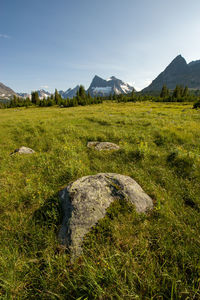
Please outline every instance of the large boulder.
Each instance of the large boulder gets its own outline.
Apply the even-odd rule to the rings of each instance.
[[[17,149],[15,149],[13,153],[26,154],[31,154],[36,152],[32,149],[28,147],[23,146]]]
[[[84,235],[88,233],[91,228],[101,219],[105,216],[106,210],[115,199],[122,199],[126,201],[130,201],[135,207],[136,211],[139,213],[144,213],[148,210],[153,208],[153,204],[152,200],[132,178],[123,175],[112,173],[100,173],[96,175],[85,176],[70,184],[60,192],[60,195],[63,213],[63,219],[61,228],[59,234],[59,238],[62,244],[66,246],[71,253],[72,260],[81,254],[81,247]]]
[[[24,154],[31,154],[36,152],[32,149],[24,146],[23,146],[19,148],[14,150],[15,151],[10,154],[11,155],[15,153]]]
[[[91,141],[92,142],[88,142],[87,145],[88,148],[94,148],[94,149],[99,151],[106,150],[119,150],[120,148],[119,146],[113,143],[109,142],[105,142]]]

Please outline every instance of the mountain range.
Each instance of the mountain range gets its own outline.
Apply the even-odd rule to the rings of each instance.
[[[160,91],[165,83],[169,89],[174,89],[177,85],[188,86],[189,89],[200,89],[200,60],[193,61],[189,63],[179,54],[152,82],[150,85],[142,90],[143,93],[149,92]],[[87,91],[92,96],[107,96],[111,94],[126,94],[131,93],[133,89],[135,91],[134,87],[113,76],[106,80],[96,75],[95,75]],[[17,94],[13,90],[1,83],[0,84],[0,99],[8,99]],[[76,94],[80,86],[78,84],[74,89],[69,88],[69,89],[65,91],[61,90],[59,92],[62,98],[73,98]],[[52,94],[47,91],[43,90],[38,90],[39,98],[46,98]],[[19,96],[25,98],[30,96],[30,94],[24,93],[18,93]]]
[[[88,92],[89,92],[91,96],[108,96],[111,94],[127,94],[131,92],[134,88],[127,83],[126,83],[119,79],[113,76],[110,78],[106,80],[96,75],[95,75],[87,91]],[[66,91],[59,91],[59,95],[60,94],[62,98],[73,98],[76,94],[80,86],[78,84],[75,88],[71,89],[71,88]]]
[[[95,75],[87,91],[88,92],[89,92],[91,96],[108,96],[111,94],[127,94],[132,92],[132,90],[136,90],[132,86],[113,76],[106,80],[96,75]],[[65,91],[61,90],[59,92],[62,98],[72,98],[76,95],[78,90],[80,86],[78,84],[76,87],[72,89],[70,88]],[[2,84],[2,88],[0,91],[0,97],[3,98],[10,97],[14,95],[16,95],[16,93],[4,85]],[[37,91],[39,95],[40,98],[46,98],[52,94],[42,89]],[[31,95],[27,93],[18,93],[17,95],[23,98],[30,97]]]
[[[41,90],[37,90],[38,94],[40,99],[46,98],[52,95],[51,94],[51,93],[47,91],[43,90],[45,89],[39,89]],[[31,94],[25,93],[18,93],[17,95],[23,98],[31,97]]]
[[[111,94],[127,94],[132,92],[132,90],[135,90],[134,87],[133,87],[119,79],[113,76],[110,78],[106,80],[96,75],[95,75],[89,87],[88,92],[93,96],[99,95],[102,96],[107,96]]]
[[[142,92],[147,92],[160,91],[162,87],[164,84],[170,89],[174,89],[177,85],[188,86],[188,88],[193,89],[200,89],[200,60],[194,61],[191,62],[187,64],[186,60],[180,55],[178,55],[165,69],[165,70],[158,75],[152,82],[149,86],[143,89]]]

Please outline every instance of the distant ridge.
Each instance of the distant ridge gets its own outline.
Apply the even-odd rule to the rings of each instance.
[[[88,92],[89,92],[91,96],[107,96],[111,94],[127,94],[132,92],[132,90],[135,90],[134,87],[113,76],[106,80],[96,75],[95,75],[87,91]],[[72,98],[76,95],[78,90],[80,86],[78,84],[76,87],[72,89],[70,88],[66,91],[61,90],[59,93],[60,94],[62,98]]]
[[[51,93],[43,89],[39,89],[41,90],[37,90],[38,94],[40,99],[46,98],[51,96]]]
[[[36,91],[37,92],[40,99],[46,98],[51,96],[51,93],[47,91],[43,90],[45,89],[41,89]],[[31,98],[31,94],[25,93],[17,93],[17,95],[23,98]]]
[[[142,92],[148,92],[161,90],[162,86],[165,84],[170,89],[174,89],[177,85],[188,86],[188,88],[193,89],[200,89],[200,60],[190,62],[188,65],[186,61],[181,55],[178,55],[166,68],[163,72],[162,72],[154,79],[150,85],[142,90]]]
[[[153,80],[151,84],[142,90],[141,92],[156,92],[161,90],[164,84],[170,89],[174,89],[177,85],[188,86],[189,89],[200,89],[200,60],[192,61],[188,64],[186,61],[181,55],[176,56],[168,66]],[[136,89],[132,86],[113,76],[106,80],[96,75],[95,75],[87,91],[92,96],[108,96],[111,94],[128,94],[132,92],[132,91]],[[11,99],[15,95],[25,98],[31,96],[27,93],[16,93],[10,88],[6,86],[2,83],[0,83],[0,99]],[[78,84],[75,88],[70,88],[66,91],[60,90],[59,93],[62,98],[72,98],[76,95],[78,90],[80,86]],[[42,99],[51,96],[50,92],[43,90],[38,90],[39,97]]]
[[[10,88],[6,86],[2,83],[0,83],[0,98],[3,99],[8,99],[15,95],[17,94]]]
[[[92,81],[88,90],[89,93],[93,96],[107,96],[111,94],[127,94],[132,92],[132,90],[135,90],[134,87],[113,76],[106,80],[96,75],[95,75]]]
[[[72,89],[70,88],[67,90],[66,91],[60,90],[59,93],[61,96],[61,97],[66,99],[69,98],[69,99],[74,97],[75,95],[76,97],[76,94],[80,86],[78,84],[76,87]]]

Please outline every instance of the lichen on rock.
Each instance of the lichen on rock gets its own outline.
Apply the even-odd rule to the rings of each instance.
[[[101,142],[95,141],[91,141],[87,143],[87,147],[90,148],[92,148],[98,151],[107,150],[107,151],[110,150],[118,150],[120,149],[119,145],[109,142]]]
[[[100,173],[96,175],[85,176],[70,184],[60,192],[61,204],[62,205],[63,217],[62,225],[59,234],[59,238],[62,244],[68,248],[71,254],[72,259],[79,256],[82,250],[81,248],[84,237],[97,222],[105,216],[107,209],[114,200],[118,199],[122,199],[125,201],[129,201],[134,205],[137,212],[140,213],[144,213],[148,210],[153,208],[153,204],[152,200],[132,178],[123,175],[112,173]]]
[[[31,154],[36,152],[32,149],[24,146],[23,146],[19,148],[14,150],[10,155],[12,155],[16,153],[23,154]]]

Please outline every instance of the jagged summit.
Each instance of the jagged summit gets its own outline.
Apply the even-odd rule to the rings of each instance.
[[[178,56],[174,58],[170,64],[169,64],[165,70],[166,71],[172,69],[174,71],[180,70],[179,69],[180,67],[181,71],[183,68],[183,70],[187,67],[187,63],[185,59],[180,55],[178,55]]]
[[[186,85],[190,88],[195,89],[199,89],[200,87],[200,60],[194,61],[188,64],[187,63],[185,59],[180,55],[178,55],[178,56],[174,58],[170,64],[165,68],[165,70],[156,77],[149,86],[142,90],[144,92],[159,91],[165,83],[169,89],[174,89],[177,84],[180,85],[186,86]]]
[[[69,98],[69,99],[74,97],[74,95],[75,97],[80,86],[78,84],[76,87],[72,89],[72,88],[67,89],[66,91],[60,90],[59,93],[61,96],[61,97],[66,99]]]
[[[52,95],[51,94],[51,93],[43,89],[41,89],[37,91],[40,99],[46,98]]]
[[[185,58],[180,54],[176,56],[172,61],[172,62],[177,61],[185,61],[186,62]]]
[[[106,96],[110,94],[127,94],[134,90],[134,87],[133,87],[119,79],[114,76],[113,76],[106,80],[96,75],[95,75],[92,81],[88,90],[89,93],[93,96],[99,95],[102,96]]]
[[[110,79],[113,80],[118,80],[115,76],[111,76]]]

